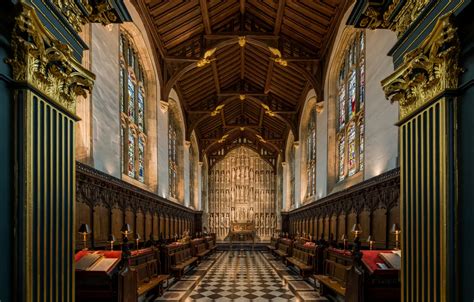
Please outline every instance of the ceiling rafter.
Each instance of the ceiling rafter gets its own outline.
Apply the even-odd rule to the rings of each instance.
[[[208,145],[203,139],[220,136],[234,129],[246,126],[250,129],[241,135],[251,136],[260,145],[256,135],[273,143],[281,149],[290,130],[297,136],[297,128],[307,93],[311,88],[315,89],[318,100],[322,100],[322,88],[323,68],[327,68],[326,54],[332,45],[341,17],[350,4],[348,0],[334,0],[319,2],[235,0],[225,1],[183,1],[131,0],[142,15],[154,46],[162,79],[161,99],[166,101],[173,87],[178,94],[185,113],[186,131],[196,131],[198,141],[202,141],[201,150],[206,150]],[[220,110],[215,116],[211,115],[219,104],[225,104],[225,109]],[[211,49],[212,55],[205,56]],[[245,101],[239,100],[243,94]]]

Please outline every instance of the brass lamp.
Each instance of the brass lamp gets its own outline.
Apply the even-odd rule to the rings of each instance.
[[[110,249],[112,252],[114,245],[114,243],[116,240],[115,236],[113,234],[109,234],[108,237],[107,241],[110,245]]]
[[[81,224],[81,225],[78,232],[83,236],[83,241],[84,245],[83,250],[87,250],[87,235],[91,233],[90,226],[89,228],[88,224]]]
[[[343,249],[346,250],[347,246],[347,241],[348,239],[346,235],[344,233],[341,238],[341,239],[343,242]]]
[[[361,233],[362,233],[362,229],[359,223],[357,223],[353,225],[351,232],[354,234],[354,238],[358,238]]]
[[[136,243],[136,250],[138,250],[139,246],[139,242],[141,238],[141,236],[137,233],[134,234],[134,239]]]
[[[399,248],[399,236],[401,232],[401,230],[398,224],[394,223],[392,226],[391,231],[391,233],[395,235],[395,250],[398,250]]]
[[[369,249],[372,250],[373,250],[373,246],[375,242],[374,240],[373,240],[371,235],[369,235],[367,239],[367,243],[369,243]]]
[[[121,229],[121,233],[125,236],[124,237],[128,239],[128,235],[132,234],[133,233],[129,224],[125,223],[125,225],[124,223]]]

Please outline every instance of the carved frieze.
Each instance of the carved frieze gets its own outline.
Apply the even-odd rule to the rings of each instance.
[[[53,3],[64,16],[76,31],[80,32],[83,25],[87,23],[99,23],[106,25],[119,22],[120,18],[119,13],[112,5],[113,1],[101,0],[52,0]]]
[[[74,114],[76,110],[76,102],[79,95],[84,96],[91,91],[93,85],[94,75],[81,66],[74,58],[71,50],[68,45],[62,43],[53,37],[42,24],[38,18],[34,9],[24,3],[20,13],[15,19],[15,25],[12,34],[12,57],[7,59],[7,63],[11,65],[14,79],[19,82],[26,83],[37,89],[58,105],[68,112]]]
[[[406,1],[396,0],[391,1],[358,1],[354,10],[354,12],[360,14],[357,16],[351,16],[351,23],[355,24],[358,27],[373,29],[389,29],[395,31],[399,37],[404,34],[410,26],[420,15],[427,6],[430,0],[410,0]]]
[[[460,44],[456,29],[452,22],[450,16],[444,16],[438,20],[436,25],[432,32],[423,42],[420,46],[406,55],[404,59],[404,64],[397,69],[392,75],[382,81],[382,85],[387,98],[392,102],[399,101],[400,111],[400,119],[403,119],[425,104],[429,102],[446,90],[457,88],[459,77],[461,70],[459,66],[458,61],[460,50]]]

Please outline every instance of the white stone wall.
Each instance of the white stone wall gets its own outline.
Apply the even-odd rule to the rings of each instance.
[[[391,104],[385,98],[380,82],[394,71],[392,60],[387,54],[396,41],[396,36],[393,32],[380,30],[366,31],[366,87],[365,120],[365,167],[364,172],[341,183],[336,183],[335,124],[335,79],[333,75],[340,58],[341,49],[354,29],[346,26],[345,24],[351,10],[349,9],[342,21],[329,57],[326,75],[324,82],[324,100],[322,100],[323,111],[317,114],[317,141],[316,196],[306,201],[312,202],[325,196],[381,174],[398,166],[398,127],[394,125],[398,119],[398,104]],[[305,201],[307,181],[306,170],[306,134],[307,123],[304,119],[306,111],[311,109],[318,97],[312,89],[307,95],[299,131],[300,142],[295,155],[295,171],[301,170],[300,176],[296,175],[295,182],[295,194],[296,206],[301,205]],[[284,167],[283,208],[288,210],[289,204],[289,173],[289,150],[287,145],[286,156],[286,163]],[[287,142],[292,143],[291,138]]]
[[[366,157],[364,175],[365,180],[371,178],[398,166],[398,127],[394,125],[398,120],[399,112],[397,103],[391,104],[386,99],[380,83],[384,79],[394,71],[392,58],[386,55],[391,47],[396,43],[396,35],[389,31],[376,30],[366,32],[366,42],[368,46],[366,53],[367,60],[366,73],[367,90],[366,97],[367,101],[366,106]]]
[[[90,46],[91,66],[91,70],[96,76],[95,83],[91,98],[92,102],[92,155],[94,168],[121,179],[121,167],[120,163],[121,159],[119,91],[119,26],[104,27],[100,24],[91,24],[92,37]]]

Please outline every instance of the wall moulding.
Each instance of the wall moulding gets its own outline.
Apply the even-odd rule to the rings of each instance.
[[[83,67],[73,57],[71,48],[67,45],[62,43],[53,36],[43,25],[36,14],[35,10],[26,4],[22,4],[19,15],[15,19],[15,25],[12,34],[12,57],[5,61],[12,67],[13,77],[15,81],[27,84],[32,86],[47,97],[50,100],[70,114],[75,115],[77,98],[79,96],[86,97],[91,92],[95,76]]]
[[[439,19],[433,30],[420,46],[407,54],[404,59],[404,63],[390,76],[381,82],[387,98],[392,102],[399,101],[400,111],[400,120],[403,120],[434,100],[448,89],[457,89],[460,74],[462,70],[459,65],[460,43],[451,15],[446,15]]]

